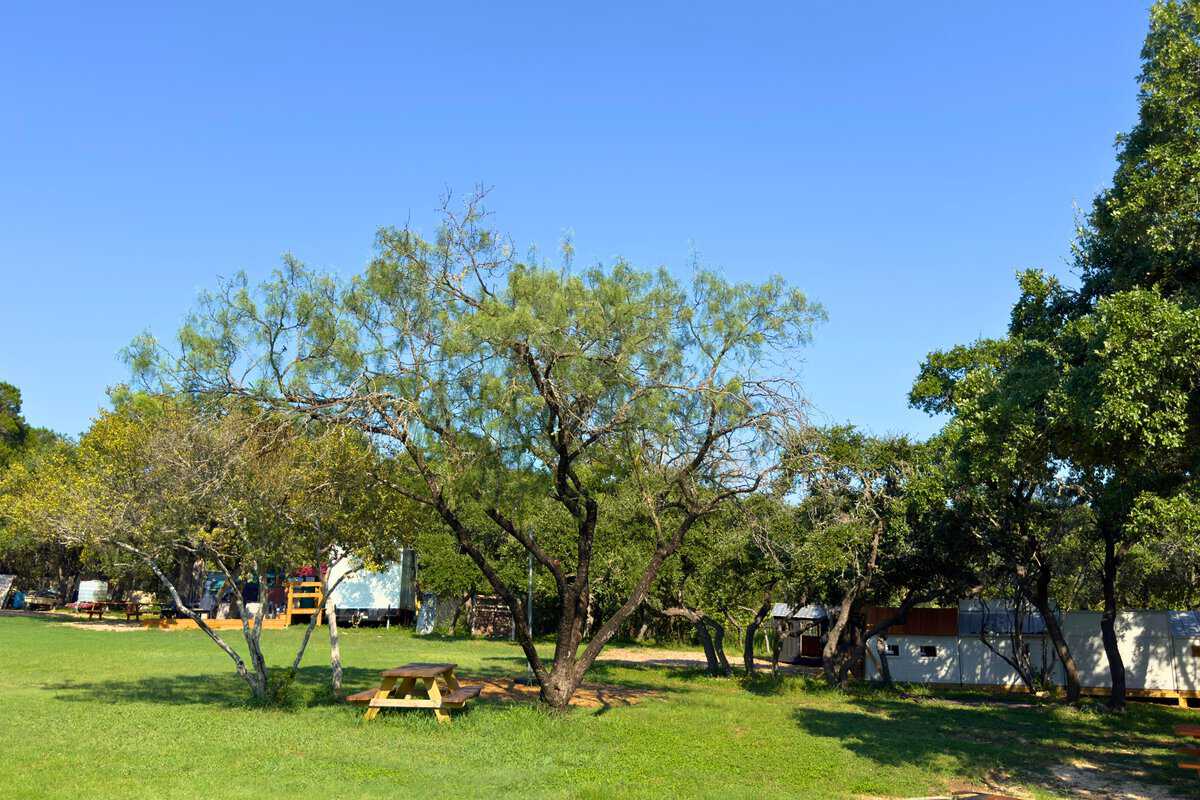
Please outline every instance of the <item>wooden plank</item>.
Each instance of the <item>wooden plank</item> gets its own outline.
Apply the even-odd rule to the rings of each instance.
[[[436,678],[454,670],[457,665],[452,663],[436,663],[414,662],[386,670],[381,673],[382,677],[424,678]]]
[[[412,698],[374,698],[369,701],[369,706],[371,710],[386,708],[436,709],[441,707],[441,702],[428,699]]]
[[[396,682],[396,678],[384,677],[380,686],[371,702],[373,704],[376,702],[387,699]],[[379,707],[369,707],[364,715],[364,721],[369,721],[373,719],[379,714]]]
[[[483,687],[479,685],[473,686],[462,686],[450,692],[443,697],[443,703],[461,705],[467,701],[478,697]]]
[[[1183,724],[1175,726],[1174,731],[1176,735],[1181,736],[1200,738],[1200,725]]]

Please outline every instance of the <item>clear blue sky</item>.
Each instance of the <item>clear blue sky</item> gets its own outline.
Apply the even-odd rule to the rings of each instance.
[[[1067,276],[1074,216],[1112,176],[1114,135],[1134,122],[1138,54],[1146,26],[1147,2],[990,3],[591,4],[586,12],[567,5],[448,4],[192,4],[186,9],[104,3],[9,3],[0,12],[0,375],[23,389],[27,419],[74,435],[85,429],[111,385],[127,377],[116,353],[143,329],[170,336],[199,291],[241,268],[262,276],[286,250],[315,265],[348,272],[365,264],[377,226],[409,221],[429,230],[441,191],[490,184],[499,223],[520,240],[551,249],[566,230],[574,231],[579,264],[622,254],[637,263],[684,271],[692,248],[732,278],[753,280],[778,272],[825,304],[830,314],[800,369],[821,420],[854,421],[878,432],[931,433],[938,423],[906,407],[905,394],[926,351],[1004,331],[1017,268],[1041,266]]]

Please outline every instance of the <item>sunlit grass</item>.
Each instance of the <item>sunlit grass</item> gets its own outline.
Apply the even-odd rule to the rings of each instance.
[[[136,798],[389,797],[841,797],[922,795],[991,777],[1065,796],[1048,768],[1078,757],[1145,784],[1184,787],[1169,746],[1170,725],[1198,715],[1165,707],[1136,705],[1121,719],[1092,711],[995,703],[976,696],[965,702],[868,690],[845,695],[806,679],[760,680],[749,686],[681,670],[613,665],[597,666],[591,680],[655,689],[658,695],[635,706],[552,714],[532,705],[477,702],[450,725],[438,726],[427,712],[385,714],[369,725],[360,721],[361,710],[331,701],[322,640],[313,641],[291,710],[253,710],[227,659],[198,632],[98,632],[35,619],[0,617],[0,786],[20,790],[12,798]],[[517,675],[525,668],[514,645],[501,642],[416,638],[406,631],[362,629],[343,632],[347,690],[367,688],[383,668],[411,660],[455,661],[462,675]],[[264,633],[267,651],[282,664],[300,635],[294,630]]]

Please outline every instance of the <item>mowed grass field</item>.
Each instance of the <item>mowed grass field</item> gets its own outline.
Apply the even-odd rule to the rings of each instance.
[[[601,663],[591,680],[656,690],[659,694],[636,705],[551,714],[529,703],[477,702],[448,725],[437,725],[429,712],[386,713],[370,724],[360,722],[361,709],[334,702],[328,693],[327,643],[315,637],[297,687],[297,702],[288,711],[251,708],[229,662],[200,632],[86,630],[53,620],[0,616],[0,797],[21,800],[36,798],[219,798],[310,797],[333,798],[611,798],[616,797],[827,798],[922,796],[992,780],[1039,797],[1072,797],[1071,782],[1082,780],[1167,797],[1196,797],[1200,783],[1175,767],[1171,726],[1183,721],[1200,722],[1200,712],[1137,703],[1121,718],[1096,711],[998,701],[973,694],[942,700],[919,694],[864,690],[844,695],[799,677],[745,686],[737,680],[715,680],[687,670]],[[348,691],[369,687],[382,669],[412,660],[457,662],[462,676],[521,674],[524,665],[515,646],[500,642],[419,638],[404,630],[361,629],[342,634]],[[267,653],[283,664],[298,641],[300,631],[265,631]]]

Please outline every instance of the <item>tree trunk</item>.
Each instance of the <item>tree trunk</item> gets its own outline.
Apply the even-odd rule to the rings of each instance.
[[[838,686],[842,684],[839,675],[839,656],[843,650],[841,642],[850,618],[855,598],[855,593],[849,591],[843,599],[837,616],[830,628],[822,653],[822,665],[825,678],[831,685]]]
[[[326,602],[326,615],[330,644],[331,680],[331,685],[335,698],[340,698],[342,689],[343,669],[340,653],[339,635],[335,604],[331,599]]]
[[[772,605],[768,597],[759,608],[750,624],[746,627],[743,646],[743,658],[746,675],[752,677],[755,673],[754,641],[759,628],[771,609]]]
[[[685,606],[665,609],[662,613],[669,618],[676,617],[688,620],[692,625],[705,654],[706,662],[706,671],[713,676],[727,675],[731,672],[723,648],[724,629],[721,625],[704,614]]]
[[[727,677],[733,673],[726,656],[724,649],[725,628],[720,622],[708,617],[704,622],[711,628],[710,636],[716,657],[718,674],[722,676]]]
[[[883,686],[891,687],[893,683],[888,657],[886,640],[883,635],[879,635],[875,638],[876,644],[876,650],[879,660],[879,667]]]
[[[1050,605],[1049,596],[1049,587],[1051,580],[1051,570],[1045,565],[1039,571],[1035,591],[1029,599],[1043,619],[1047,634],[1053,645],[1059,660],[1063,665],[1065,676],[1066,699],[1068,703],[1077,702],[1081,695],[1081,686],[1077,665],[1071,653],[1061,626]]]
[[[1119,559],[1115,534],[1111,530],[1105,529],[1105,556],[1103,570],[1103,598],[1104,606],[1101,618],[1101,630],[1104,649],[1109,663],[1111,679],[1111,692],[1108,704],[1109,709],[1115,711],[1123,711],[1126,703],[1126,679],[1124,663],[1119,649],[1115,628],[1115,623],[1117,612],[1116,589],[1115,585],[1119,563]]]

